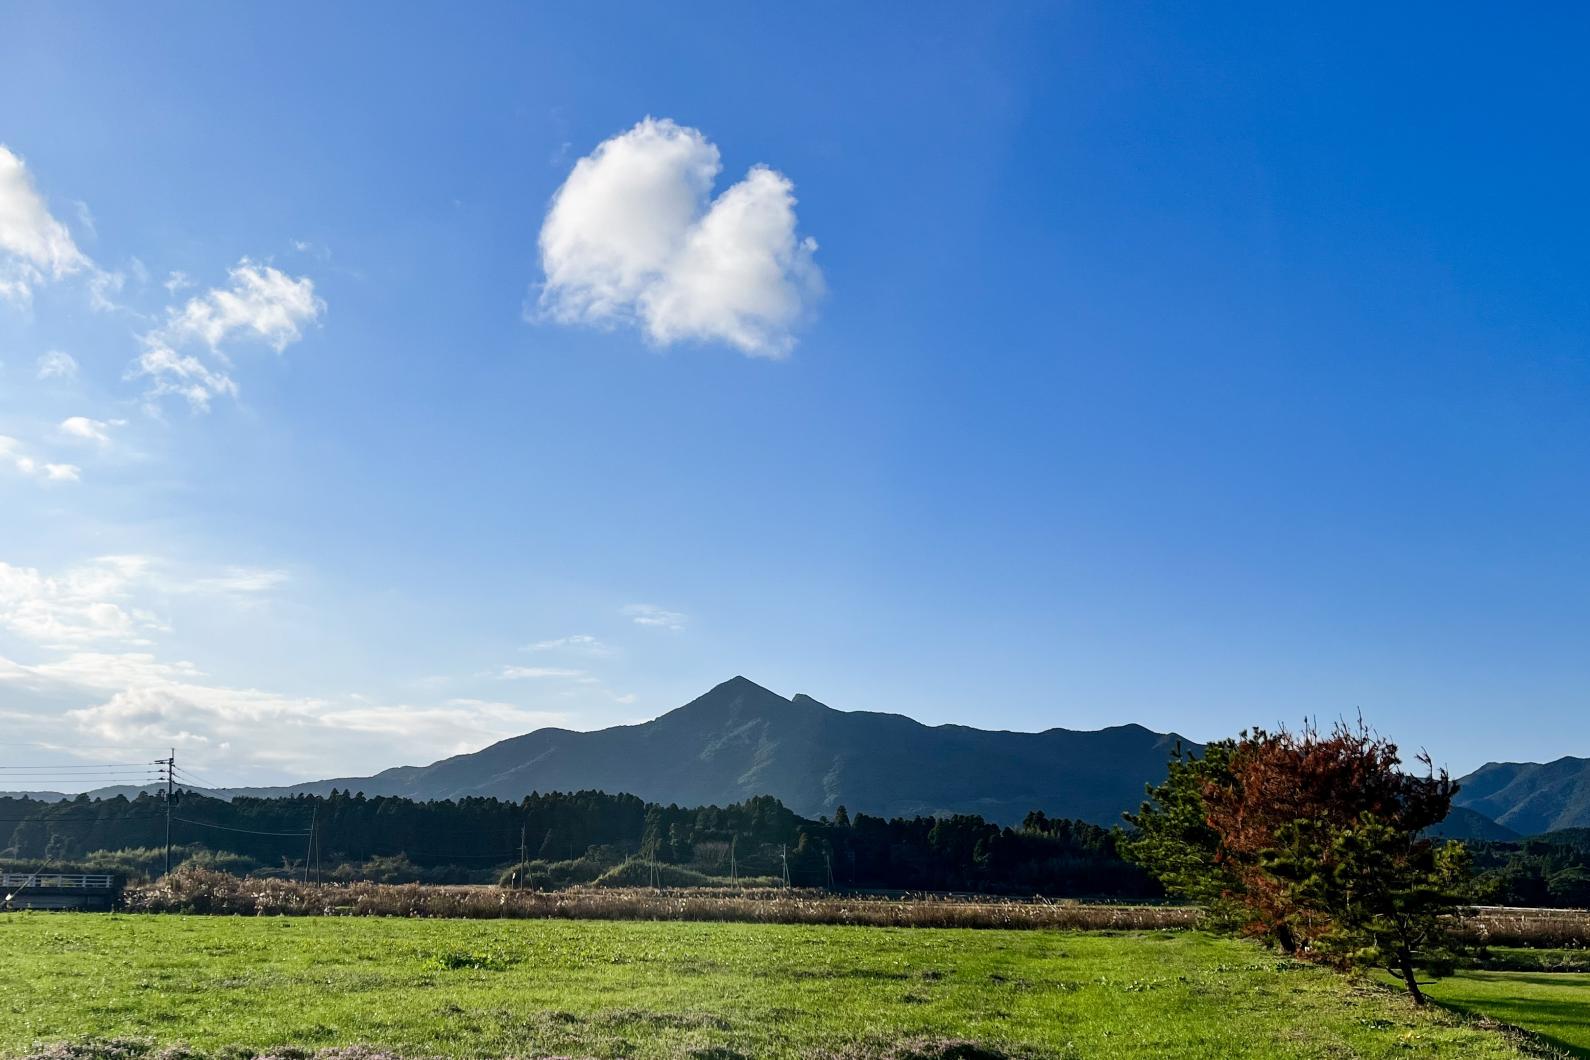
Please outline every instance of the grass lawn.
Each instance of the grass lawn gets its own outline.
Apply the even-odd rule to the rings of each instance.
[[[1573,1056],[1590,1057],[1590,973],[1464,971],[1430,985],[1427,992],[1441,1003],[1462,1012],[1480,1014],[1528,1029]]]
[[[1076,1058],[1461,1057],[1471,1060],[1523,1056],[1511,1042],[1436,1008],[1421,1012],[1390,990],[1284,961],[1247,943],[1188,932],[1137,935],[668,922],[417,920],[368,918],[249,918],[23,913],[0,916],[6,985],[0,992],[0,1055],[24,1054],[34,1041],[134,1035],[209,1050],[367,1043],[417,1055],[495,1056],[557,1053],[604,1057],[887,1055],[891,1044],[918,1037],[966,1039],[1011,1053]]]

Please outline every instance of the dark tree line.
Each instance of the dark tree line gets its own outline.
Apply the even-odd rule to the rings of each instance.
[[[1120,898],[1154,898],[1164,893],[1146,872],[1125,861],[1117,849],[1118,832],[1080,821],[1047,818],[1042,812],[1030,812],[1020,828],[1003,828],[972,815],[887,820],[863,814],[848,817],[841,808],[831,821],[803,827],[791,868],[804,882],[822,885],[830,868],[835,886],[870,889],[903,889],[1015,894],[1037,893]]]
[[[1091,824],[1031,814],[1020,828],[1001,827],[974,816],[888,820],[838,809],[832,819],[806,820],[766,795],[723,808],[648,804],[636,797],[595,792],[533,794],[517,802],[485,798],[425,802],[333,791],[329,796],[218,799],[181,792],[170,814],[177,860],[197,856],[231,871],[301,872],[308,861],[332,878],[426,879],[438,882],[504,878],[536,887],[596,881],[608,870],[636,863],[678,867],[669,880],[728,877],[803,886],[895,890],[958,890],[996,893],[1139,898],[1161,895],[1158,883],[1118,854],[1116,833]],[[19,863],[87,864],[158,872],[166,836],[166,804],[158,795],[44,802],[0,798],[0,834],[9,836],[0,857]],[[644,882],[663,877],[648,869],[614,877],[615,881]]]
[[[1469,843],[1476,875],[1476,901],[1486,904],[1534,907],[1590,908],[1590,829],[1566,829],[1541,836],[1515,841],[1474,841]]]

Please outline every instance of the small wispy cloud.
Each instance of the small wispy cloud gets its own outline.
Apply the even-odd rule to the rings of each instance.
[[[580,669],[544,667],[530,667],[509,665],[501,667],[497,674],[499,678],[506,680],[584,680],[591,679],[587,672]]]
[[[261,342],[279,353],[302,337],[304,328],[319,320],[326,308],[309,277],[292,277],[274,267],[245,258],[229,271],[230,286],[212,289],[168,311],[165,323],[142,337],[143,350],[128,375],[150,379],[148,399],[172,395],[184,397],[195,411],[205,411],[216,396],[237,393],[237,387],[229,373],[230,359],[223,347],[237,340]]]
[[[58,426],[58,430],[61,435],[74,440],[90,442],[103,447],[111,445],[112,439],[109,431],[125,425],[125,420],[98,420],[83,416],[75,416],[64,419]]]
[[[622,613],[638,625],[677,631],[684,629],[689,617],[683,613],[664,609],[650,604],[636,603],[622,607]]]
[[[0,435],[0,463],[7,464],[17,472],[29,477],[52,482],[78,482],[81,476],[81,468],[75,464],[49,462],[38,459],[26,451],[22,443],[14,437]]]
[[[57,379],[68,381],[76,379],[79,369],[78,363],[70,354],[57,350],[51,350],[38,357],[36,364],[36,374],[38,379],[43,380]]]
[[[594,636],[583,634],[575,634],[536,642],[527,646],[526,650],[537,652],[554,652],[599,657],[608,656],[614,654],[614,649]]]
[[[180,591],[204,594],[231,595],[250,595],[270,592],[286,584],[290,579],[288,572],[281,569],[231,566],[216,574],[195,577],[177,585]]]

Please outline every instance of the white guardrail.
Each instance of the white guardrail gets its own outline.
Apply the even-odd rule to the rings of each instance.
[[[41,872],[36,874],[30,873],[0,873],[0,888],[50,888],[111,890],[114,886],[114,877],[109,874],[78,874]]]

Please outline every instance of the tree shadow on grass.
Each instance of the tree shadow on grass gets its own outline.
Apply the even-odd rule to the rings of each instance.
[[[1468,1017],[1496,1021],[1522,1031],[1529,1037],[1568,1056],[1590,1060],[1590,1005],[1581,999],[1524,997],[1487,998],[1481,1002],[1443,1000],[1438,1002],[1444,1007]]]

